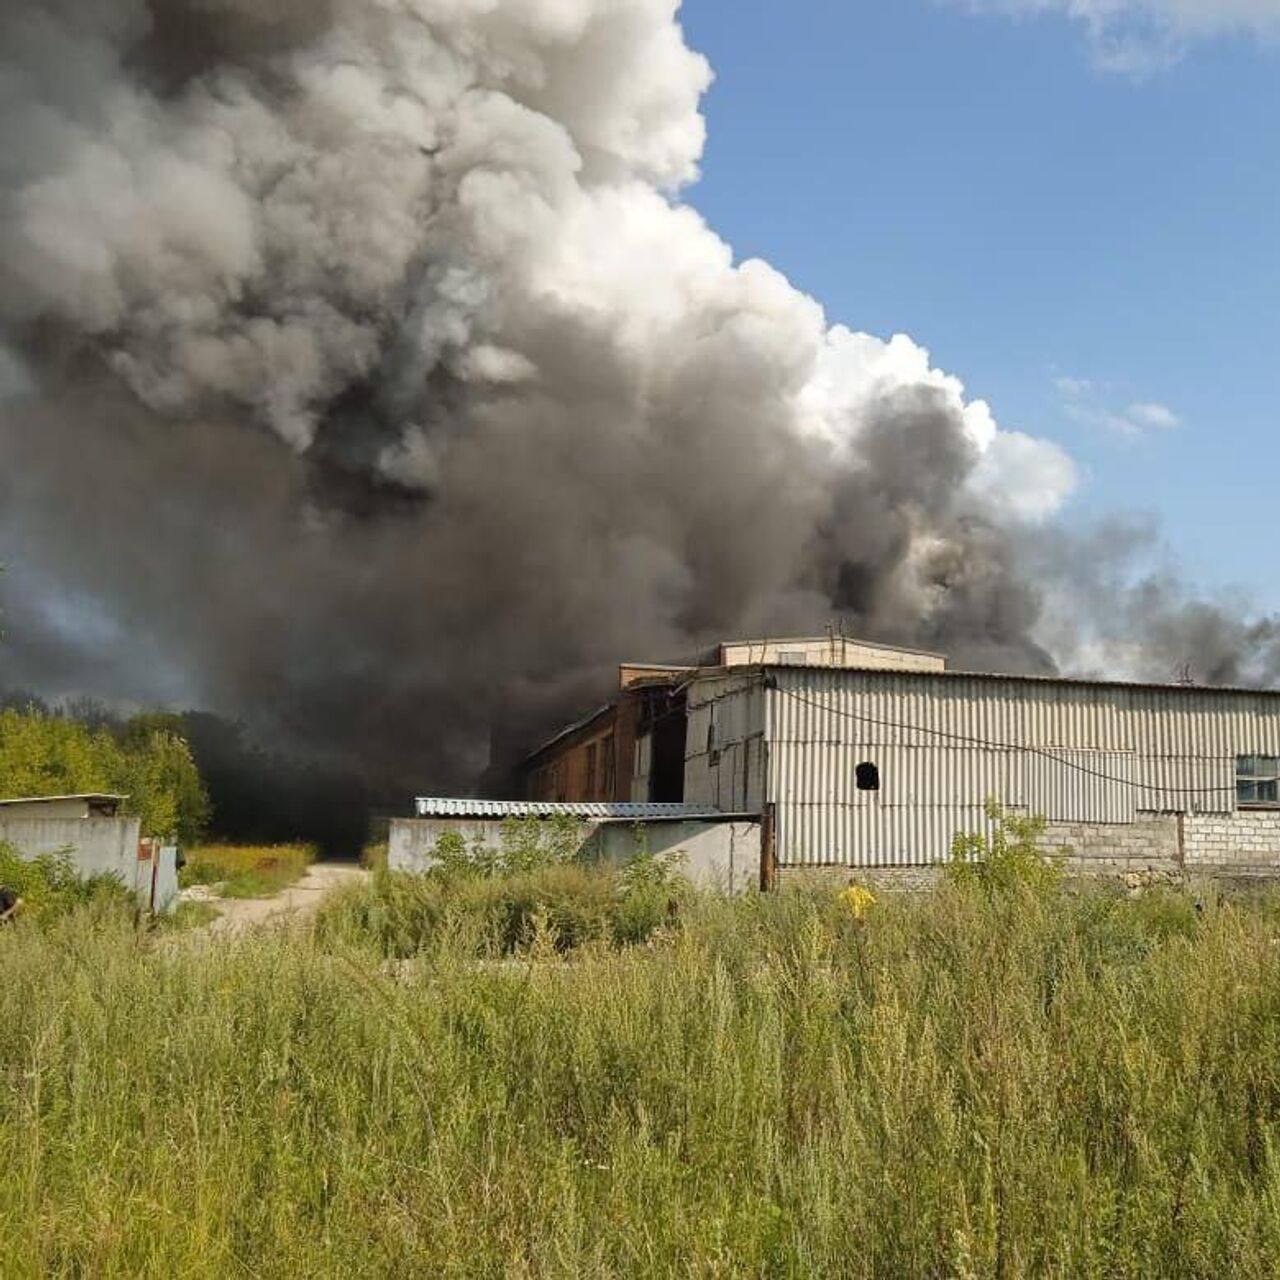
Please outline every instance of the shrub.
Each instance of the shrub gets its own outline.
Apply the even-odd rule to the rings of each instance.
[[[134,901],[125,886],[115,877],[107,874],[82,879],[69,856],[48,855],[24,860],[10,844],[0,843],[0,886],[10,890],[23,900],[22,917],[48,920],[95,902],[115,904],[133,909]]]
[[[992,800],[987,802],[986,812],[993,829],[990,837],[982,833],[958,834],[953,841],[947,870],[949,878],[955,883],[975,885],[990,895],[1006,894],[1020,888],[1040,893],[1056,889],[1063,879],[1060,861],[1045,857],[1041,845],[1047,823],[1042,816],[1014,814]]]
[[[637,851],[620,873],[616,900],[612,914],[612,934],[618,944],[637,944],[647,942],[664,924],[675,923],[690,895],[690,886],[679,872],[683,860],[678,856],[652,854],[641,842],[639,835]]]
[[[368,870],[379,871],[385,871],[388,865],[389,849],[389,840],[374,840],[366,843],[362,848],[359,861],[360,865]]]

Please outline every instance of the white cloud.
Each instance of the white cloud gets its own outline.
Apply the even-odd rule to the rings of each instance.
[[[1158,429],[1173,429],[1182,424],[1179,416],[1166,406],[1157,402],[1147,402],[1132,404],[1127,412],[1128,418],[1145,426]]]
[[[959,0],[971,10],[1012,14],[1060,14],[1079,23],[1087,32],[1096,65],[1106,70],[1141,76],[1176,63],[1188,41],[1199,38],[1246,33],[1263,38],[1280,37],[1280,0]]]
[[[1059,375],[1052,382],[1061,396],[1063,412],[1072,420],[1087,426],[1100,428],[1130,439],[1135,439],[1151,431],[1173,430],[1182,425],[1182,418],[1167,405],[1156,401],[1138,401],[1118,410],[1101,402],[1099,385],[1091,379]]]

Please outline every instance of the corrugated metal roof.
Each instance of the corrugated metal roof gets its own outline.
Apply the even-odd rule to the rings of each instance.
[[[1106,680],[1057,675],[999,673],[956,670],[907,670],[860,667],[825,668],[784,664],[755,663],[734,667],[702,667],[690,674],[693,680],[698,681],[772,673],[834,673],[840,676],[866,676],[888,680],[904,675],[943,681],[990,682],[996,684],[1026,683],[1037,686],[1058,686],[1072,688],[1152,690],[1180,694],[1223,694],[1275,698],[1280,698],[1280,688],[1260,686],[1241,686],[1129,680]]]
[[[415,802],[415,813],[419,818],[442,817],[497,819],[512,817],[535,817],[548,818],[562,815],[604,821],[706,820],[757,817],[753,814],[729,814],[707,805],[662,803],[602,802],[563,803],[431,797],[418,797]]]
[[[129,796],[106,793],[84,793],[76,794],[7,798],[0,798],[0,806],[11,806],[75,801],[94,802],[108,802],[123,803]]]

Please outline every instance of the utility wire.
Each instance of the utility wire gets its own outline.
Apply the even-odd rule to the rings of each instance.
[[[836,708],[774,685],[774,691],[785,697],[831,715],[861,722],[945,739],[992,750],[1032,754],[1094,778],[1141,791],[1169,794],[1198,795],[1237,793],[1237,786],[1196,788],[1170,787],[1137,782],[1108,774],[1060,757],[1045,749],[1025,744],[1012,744],[983,739],[865,715]],[[1280,780],[1269,776],[1241,780],[1262,783]]]

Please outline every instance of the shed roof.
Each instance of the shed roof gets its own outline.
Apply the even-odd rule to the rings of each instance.
[[[526,755],[523,762],[531,761],[562,741],[587,728],[600,719],[612,713],[617,703],[611,702],[596,709],[589,714],[565,727]]]
[[[113,803],[120,804],[130,798],[126,795],[103,793],[79,793],[72,794],[9,798],[0,798],[0,807],[54,803],[59,802],[82,801],[86,803]]]
[[[601,821],[639,821],[722,820],[756,818],[757,814],[725,813],[710,805],[622,802],[583,802],[573,803],[487,800],[462,798],[420,797],[414,802],[417,817],[451,817],[473,819],[500,819],[510,817],[528,817],[549,818],[561,815]]]

